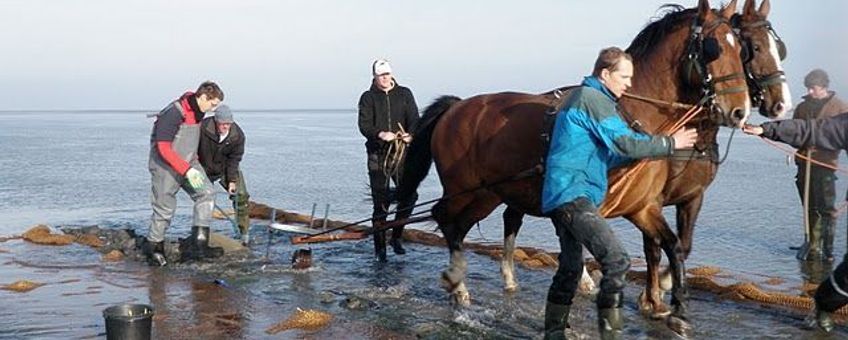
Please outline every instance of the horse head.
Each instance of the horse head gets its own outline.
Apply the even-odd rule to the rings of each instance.
[[[667,13],[646,26],[636,37],[627,50],[633,57],[636,68],[633,89],[635,94],[688,103],[696,103],[706,108],[707,118],[717,124],[732,127],[740,126],[747,120],[751,107],[741,55],[742,46],[730,23],[736,8],[736,0],[718,10],[711,9],[708,0],[699,0],[698,7],[686,9],[678,5],[666,5],[662,7]]]
[[[749,117],[751,106],[741,57],[742,45],[734,32],[730,21],[734,14],[736,7],[736,0],[732,1],[717,11],[711,9],[708,0],[700,0],[697,9],[697,15],[692,23],[681,64],[681,70],[684,80],[690,88],[700,89],[701,95],[699,102],[707,107],[715,114],[718,123],[727,126],[741,126]]]
[[[757,9],[755,0],[746,0],[742,13],[733,17],[733,26],[738,30],[743,46],[742,55],[749,89],[753,105],[759,108],[760,114],[768,118],[778,118],[792,107],[791,96],[784,72],[781,63],[786,57],[787,51],[786,46],[767,19],[770,8],[770,0],[764,0]]]

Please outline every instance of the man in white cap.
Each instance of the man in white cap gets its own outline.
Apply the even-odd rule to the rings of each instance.
[[[399,142],[408,143],[412,141],[411,132],[415,129],[419,117],[418,108],[412,93],[408,88],[398,85],[393,75],[391,66],[387,60],[379,59],[370,64],[373,78],[369,89],[362,94],[359,101],[358,127],[361,133],[366,139],[367,164],[373,204],[373,228],[379,228],[385,223],[392,200],[389,189],[390,179],[397,186],[402,169],[386,170],[387,157],[393,157],[388,153],[390,144]],[[380,262],[386,261],[386,244],[385,231],[374,233],[375,254]],[[410,201],[398,203],[398,211],[395,216],[395,220],[401,220],[409,217],[418,195],[414,195]],[[391,243],[395,254],[406,254],[402,246],[403,226],[393,228]]]
[[[221,186],[230,194],[236,214],[236,219],[244,245],[249,242],[249,228],[250,224],[248,206],[249,195],[247,191],[243,174],[239,167],[244,153],[246,137],[238,124],[234,121],[233,114],[228,106],[221,104],[214,111],[214,116],[205,118],[201,123],[201,135],[198,152],[199,160],[211,182],[220,181]]]

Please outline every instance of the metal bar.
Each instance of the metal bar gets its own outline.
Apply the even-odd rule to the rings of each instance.
[[[312,228],[313,226],[314,216],[316,211],[317,203],[313,203],[309,221],[309,227]]]
[[[322,229],[327,229],[328,217],[330,205],[328,202],[325,206],[324,214],[323,219],[322,225]]]
[[[237,222],[232,218],[230,218],[228,214],[215,202],[214,204],[214,208],[218,210],[231,224],[232,228],[236,235],[241,235],[241,231],[239,230]]]
[[[270,225],[275,223],[276,219],[276,209],[272,207],[269,226],[267,227],[268,235],[268,239],[266,245],[266,249],[265,260],[269,259],[270,248],[272,241],[274,230],[270,226]]]

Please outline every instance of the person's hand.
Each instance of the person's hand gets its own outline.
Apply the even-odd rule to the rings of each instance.
[[[671,137],[674,139],[674,145],[675,149],[680,149],[691,148],[695,143],[697,139],[697,131],[694,129],[689,129],[683,128],[674,133]]]
[[[759,136],[764,132],[763,128],[760,126],[755,125],[745,124],[742,129],[743,132],[750,135]]]
[[[401,137],[404,143],[408,144],[411,143],[413,138],[411,134],[407,133],[403,133],[402,132]]]
[[[389,142],[395,140],[397,137],[395,133],[388,131],[383,131],[378,134],[378,137],[384,141]]]
[[[235,195],[236,193],[237,187],[236,189],[236,184],[235,182],[231,182],[229,183],[228,184],[228,188],[227,190],[230,195]]]
[[[185,176],[188,181],[190,186],[195,190],[198,190],[204,187],[204,179],[205,175],[199,171],[193,168],[191,168],[186,172]]]

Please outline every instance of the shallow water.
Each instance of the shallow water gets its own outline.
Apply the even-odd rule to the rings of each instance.
[[[101,309],[118,302],[153,302],[175,321],[160,320],[155,331],[164,336],[176,336],[184,325],[204,325],[211,337],[264,337],[266,328],[289,315],[297,307],[329,311],[338,317],[331,327],[317,333],[290,331],[279,335],[291,337],[324,337],[330,335],[359,338],[394,336],[454,337],[538,337],[542,326],[543,301],[552,272],[518,269],[520,292],[504,295],[497,262],[470,253],[468,282],[474,305],[466,310],[454,311],[435,278],[447,262],[446,249],[412,245],[409,255],[391,258],[387,265],[374,264],[370,241],[343,242],[314,246],[315,268],[299,273],[286,268],[294,247],[281,236],[271,248],[271,262],[254,260],[222,269],[214,266],[172,267],[158,272],[134,263],[101,264],[98,254],[83,246],[53,247],[34,246],[17,241],[0,242],[0,268],[0,285],[21,279],[52,283],[23,295],[0,290],[5,307],[0,309],[0,337],[91,337],[104,333]],[[5,155],[0,161],[0,215],[0,235],[19,234],[33,224],[94,224],[115,228],[133,228],[144,232],[149,214],[149,174],[145,168],[151,122],[142,112],[108,113],[26,113],[0,113],[0,135]],[[801,215],[793,180],[794,168],[784,156],[757,139],[736,134],[730,153],[708,193],[696,230],[689,266],[714,265],[746,276],[776,276],[798,286],[804,274],[789,247],[802,242]],[[364,147],[356,127],[355,111],[322,111],[318,112],[237,112],[237,119],[249,137],[243,166],[253,200],[278,207],[308,213],[314,203],[331,205],[331,219],[358,220],[368,216]],[[799,329],[802,313],[725,301],[707,293],[694,292],[691,316],[699,338],[783,338],[816,337],[816,333]],[[627,292],[628,338],[666,338],[672,335],[661,323],[641,318],[635,305],[638,283],[632,283]],[[552,228],[544,219],[528,218],[517,243],[556,251]],[[499,243],[502,234],[498,211],[468,234],[471,241]],[[590,299],[583,296],[571,318],[574,327],[593,338],[594,314]],[[641,235],[627,222],[616,218],[611,223],[633,257],[641,257]],[[191,213],[188,196],[180,193],[178,213],[169,237],[186,236]],[[420,192],[421,200],[436,197],[440,192],[435,176],[429,176]],[[839,258],[845,251],[845,220],[840,218],[835,246]],[[368,302],[364,311],[341,307],[346,299]],[[215,309],[223,309],[224,318],[237,318],[240,326],[233,330],[232,322],[216,320]],[[211,303],[206,297],[209,291],[221,290],[223,302]],[[229,288],[208,285],[216,277],[228,281]],[[230,226],[219,220],[213,228],[229,234]],[[842,200],[847,185],[841,179],[837,191]],[[719,142],[725,144],[729,134],[723,130]],[[264,246],[255,247],[256,256],[264,255]],[[264,245],[265,234],[258,232],[258,244]],[[223,196],[217,201],[222,207],[229,204]],[[261,220],[254,227],[261,231]]]

